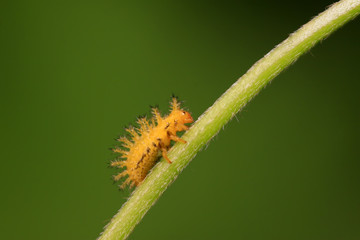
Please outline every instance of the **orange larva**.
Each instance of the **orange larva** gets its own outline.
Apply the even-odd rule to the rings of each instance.
[[[171,113],[163,118],[162,118],[157,108],[152,108],[153,118],[149,121],[145,118],[139,118],[137,122],[140,126],[140,127],[136,129],[131,126],[125,130],[131,134],[131,139],[124,137],[120,137],[118,141],[122,142],[122,146],[129,150],[125,150],[120,148],[114,148],[113,151],[120,154],[120,160],[112,161],[111,166],[120,168],[127,167],[124,171],[113,177],[115,181],[117,181],[124,177],[129,176],[120,187],[123,188],[128,184],[131,188],[140,184],[157,161],[160,151],[162,152],[162,155],[170,164],[171,162],[167,155],[171,140],[179,142],[186,143],[186,141],[180,138],[175,134],[179,131],[184,131],[188,129],[187,123],[192,123],[193,119],[189,112],[182,110],[176,98],[172,98],[171,107]]]

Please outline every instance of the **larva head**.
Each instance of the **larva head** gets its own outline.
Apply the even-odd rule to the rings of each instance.
[[[190,113],[186,111],[182,110],[180,110],[175,114],[178,115],[178,122],[181,124],[192,123],[193,121],[193,119]]]
[[[180,108],[180,104],[175,97],[173,98],[172,99],[171,105],[172,109],[171,114],[172,116],[180,126],[185,124],[188,123],[192,123],[193,121],[193,119],[190,113]]]
[[[175,132],[178,131],[183,131],[187,129],[187,128],[185,125],[185,124],[194,122],[193,121],[193,119],[190,113],[181,109],[177,110],[173,110],[170,115],[168,119],[174,124],[172,124],[172,128]]]

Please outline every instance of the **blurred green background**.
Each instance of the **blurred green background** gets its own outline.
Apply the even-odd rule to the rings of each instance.
[[[114,138],[124,133],[123,127],[133,122],[138,115],[149,113],[149,105],[159,104],[162,113],[168,112],[168,102],[172,93],[177,94],[196,119],[239,77],[256,61],[303,24],[330,5],[332,1],[210,1],[89,1],[3,1],[0,5],[1,150],[1,239],[95,239],[128,197],[130,191],[118,191],[117,185],[112,184],[111,176],[117,171],[106,166],[114,157],[109,148],[116,144]],[[360,163],[359,90],[360,22],[358,18],[348,24],[313,49],[271,83],[234,119],[195,158],[139,224],[129,239],[360,239]]]

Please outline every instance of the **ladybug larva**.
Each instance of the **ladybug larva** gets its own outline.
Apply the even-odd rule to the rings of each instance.
[[[127,178],[121,186],[122,189],[127,185],[129,185],[131,189],[134,185],[137,186],[143,181],[148,173],[155,164],[161,152],[163,157],[171,164],[171,160],[167,157],[167,151],[169,150],[171,141],[186,143],[186,141],[177,136],[176,133],[180,131],[184,131],[190,128],[184,124],[192,123],[193,119],[190,113],[182,109],[176,98],[172,98],[171,105],[171,111],[168,116],[162,117],[161,116],[157,108],[152,108],[153,117],[149,121],[145,118],[139,118],[137,121],[140,127],[136,128],[129,126],[126,130],[131,136],[129,140],[127,137],[120,137],[118,141],[122,142],[122,146],[128,150],[125,150],[117,147],[112,150],[121,155],[119,159],[110,163],[112,167],[125,168],[122,172],[114,176],[114,180],[117,181],[124,177],[128,176]]]

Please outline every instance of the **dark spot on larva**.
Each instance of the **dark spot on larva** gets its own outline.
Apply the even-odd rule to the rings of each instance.
[[[166,129],[170,126],[170,122],[169,124],[168,122],[165,128]]]
[[[154,147],[158,147],[157,146],[153,141],[152,144]]]
[[[161,138],[157,138],[157,139],[160,143],[162,141]]]
[[[146,155],[144,154],[143,154],[139,162],[137,162],[137,164],[135,168],[136,170],[139,166],[139,165],[144,159]]]
[[[150,152],[150,150],[149,146],[146,150],[146,151],[149,155]]]

